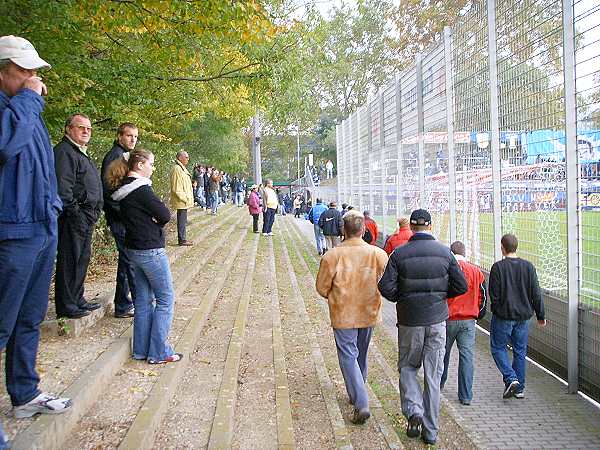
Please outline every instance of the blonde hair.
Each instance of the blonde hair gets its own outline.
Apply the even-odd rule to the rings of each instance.
[[[135,167],[139,162],[143,162],[148,160],[154,155],[150,151],[142,149],[138,149],[129,153],[128,159],[122,157],[115,160],[110,163],[107,169],[106,181],[111,189],[116,189],[122,185],[123,180],[129,171],[133,171]]]

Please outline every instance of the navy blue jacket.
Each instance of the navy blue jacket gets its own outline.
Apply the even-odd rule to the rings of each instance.
[[[468,287],[461,269],[449,248],[439,242],[432,236],[426,233],[416,233],[406,244],[396,249],[391,255],[383,275],[378,284],[379,291],[388,300],[396,303],[398,324],[405,326],[425,326],[435,324],[447,320],[448,315],[447,297],[455,297],[466,292]]]
[[[106,220],[109,225],[114,222],[121,222],[119,202],[113,200],[111,197],[115,190],[111,188],[107,181],[108,169],[110,163],[122,157],[127,150],[122,147],[116,140],[111,150],[103,158],[101,169],[101,174],[103,190],[103,207],[105,214]]]
[[[57,218],[62,209],[62,203],[58,195],[53,151],[47,129],[41,116],[44,106],[44,101],[42,97],[30,89],[20,89],[15,96],[11,97],[0,91],[0,240],[29,238],[37,234],[56,232]]]

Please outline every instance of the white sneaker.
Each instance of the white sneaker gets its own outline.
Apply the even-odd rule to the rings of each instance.
[[[274,233],[271,232],[267,234],[270,236],[274,236]]]
[[[523,399],[525,398],[525,394],[523,390],[522,391],[516,392],[514,395],[515,398],[519,399]]]
[[[62,398],[50,393],[41,393],[36,397],[25,405],[17,406],[13,408],[13,414],[15,418],[27,418],[39,413],[52,414],[60,414],[66,412],[72,405],[72,400],[67,398]]]

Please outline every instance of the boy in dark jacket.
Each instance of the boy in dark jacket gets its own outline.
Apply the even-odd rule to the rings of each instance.
[[[516,254],[518,243],[517,237],[511,234],[505,234],[501,240],[501,249],[504,259],[493,264],[490,273],[489,282],[490,298],[492,314],[490,334],[490,342],[491,352],[495,362],[503,377],[504,385],[503,398],[524,398],[525,378],[525,365],[527,349],[529,320],[535,312],[539,326],[544,327],[546,323],[544,305],[535,268],[530,262],[520,258]],[[513,346],[513,360],[511,365],[508,358],[507,343]]]
[[[396,303],[399,353],[400,392],[402,412],[408,420],[407,433],[409,437],[421,437],[426,444],[435,444],[437,438],[440,395],[440,382],[443,370],[443,360],[445,352],[446,330],[446,320],[448,316],[447,298],[462,294],[468,291],[466,281],[456,260],[448,248],[435,240],[431,233],[431,215],[425,210],[419,209],[412,212],[410,219],[411,229],[415,233],[408,242],[393,252],[383,275],[378,284],[379,290],[386,299]],[[422,364],[424,371],[424,393],[417,379],[417,373]]]

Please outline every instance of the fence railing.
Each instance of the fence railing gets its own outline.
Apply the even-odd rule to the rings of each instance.
[[[499,241],[504,232],[518,235],[520,255],[534,263],[549,303],[549,325],[544,329],[532,329],[531,347],[569,380],[569,392],[580,390],[600,397],[600,134],[600,4],[595,0],[475,0],[454,27],[445,30],[442,42],[416,58],[412,66],[399,74],[337,127],[338,200],[370,212],[386,235],[396,230],[396,219],[419,206],[429,209],[433,216],[434,234],[446,244],[458,239],[466,244],[468,257],[487,271],[501,256]]]

